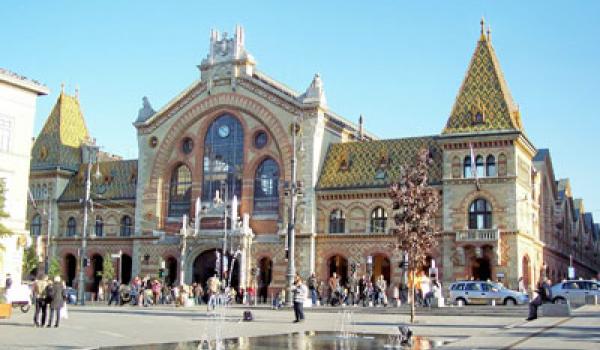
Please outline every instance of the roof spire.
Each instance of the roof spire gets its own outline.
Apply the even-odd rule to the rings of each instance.
[[[64,89],[65,85],[63,81],[61,84],[61,94],[64,94]]]
[[[487,32],[487,38],[490,43],[491,43],[491,27],[488,23]]]
[[[75,90],[75,97],[79,102],[79,90],[78,85],[76,85]]]
[[[485,20],[483,16],[482,17],[480,21],[480,28],[481,26],[480,33],[480,41],[484,41],[486,40],[485,31]]]
[[[359,127],[358,136],[358,140],[361,141],[363,140],[363,116],[364,115],[360,114],[359,119]]]

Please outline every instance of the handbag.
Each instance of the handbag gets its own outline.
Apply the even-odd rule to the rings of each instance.
[[[60,318],[63,319],[68,319],[67,303],[63,303],[62,307],[60,309]]]

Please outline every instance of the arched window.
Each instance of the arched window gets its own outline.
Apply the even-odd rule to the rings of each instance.
[[[30,232],[31,236],[37,236],[41,235],[42,223],[40,214],[36,214],[33,218],[31,222],[30,228]]]
[[[339,209],[335,209],[330,213],[329,228],[329,233],[344,233],[345,231],[345,215],[343,211]]]
[[[67,222],[67,231],[66,233],[67,237],[72,237],[76,235],[76,221],[74,217],[69,217],[68,221]]]
[[[370,233],[385,233],[386,231],[387,214],[385,210],[381,207],[377,207],[371,212]]]
[[[132,220],[130,216],[126,215],[122,217],[121,221],[120,230],[120,234],[122,237],[126,237],[131,236],[132,230]]]
[[[470,206],[469,211],[469,229],[488,229],[492,228],[492,209],[490,203],[484,199],[480,198],[473,201]]]
[[[463,177],[466,178],[471,178],[472,176],[472,169],[471,158],[470,156],[466,156],[464,159],[463,166]]]
[[[279,207],[278,180],[279,182],[279,168],[277,163],[271,158],[267,158],[260,164],[256,171],[254,189],[254,213],[265,214],[277,214]]]
[[[488,155],[488,156],[486,160],[486,176],[491,177],[497,176],[497,172],[495,158],[493,155]]]
[[[213,201],[217,190],[220,191],[220,197],[224,196],[222,187],[227,186],[227,196],[226,201],[232,199],[234,195],[241,199],[242,178],[243,170],[244,130],[238,119],[230,115],[226,114],[216,119],[209,127],[206,134],[204,145],[204,156],[203,171],[204,177],[202,186],[202,199],[205,201]]]
[[[173,170],[170,183],[169,205],[168,214],[169,217],[181,217],[186,214],[189,215],[191,203],[191,186],[192,184],[191,173],[188,167],[182,164]]]
[[[95,227],[95,235],[98,237],[102,237],[103,235],[103,218],[100,216],[96,216]]]
[[[480,155],[479,154],[476,158],[476,169],[477,177],[480,178],[485,176],[484,161],[482,156]]]

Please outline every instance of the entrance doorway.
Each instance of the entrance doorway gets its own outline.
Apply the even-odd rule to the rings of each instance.
[[[165,264],[166,269],[165,284],[170,286],[174,284],[176,282],[177,276],[177,261],[174,257],[170,257],[166,259]]]
[[[385,256],[381,254],[373,255],[373,270],[372,281],[375,281],[382,274],[389,286],[390,282],[390,259]]]
[[[99,287],[102,280],[102,276],[101,274],[103,271],[103,258],[100,254],[96,254],[92,256],[91,260],[93,271],[93,279],[91,292],[96,293],[98,292],[98,287]]]
[[[194,260],[192,274],[193,282],[201,283],[205,287],[208,279],[215,275],[219,278],[227,279],[225,282],[231,281],[231,286],[237,290],[239,286],[239,261],[236,259],[233,269],[231,269],[232,261],[232,256],[226,256],[227,267],[222,275],[219,274],[223,263],[220,249],[211,249],[203,252],[197,256]],[[231,272],[231,278],[228,276]]]
[[[485,281],[489,279],[491,281],[491,268],[490,261],[488,257],[483,257],[481,258],[477,258],[473,261],[472,268],[472,275],[475,280],[481,280]]]
[[[327,264],[328,268],[328,272],[327,279],[332,276],[333,272],[336,272],[338,276],[341,286],[346,285],[347,280],[348,276],[348,263],[346,258],[340,255],[334,255],[328,259]]]
[[[259,262],[259,267],[258,290],[258,296],[262,302],[266,302],[268,295],[268,289],[270,284],[272,280],[272,260],[268,257],[263,257]]]
[[[123,284],[127,284],[131,281],[132,269],[132,257],[126,254],[122,254],[121,259],[121,270],[122,268],[121,275],[121,283]]]
[[[65,282],[68,287],[73,287],[73,282],[76,276],[77,261],[76,260],[75,256],[71,254],[67,254],[65,258],[66,274],[66,280]]]

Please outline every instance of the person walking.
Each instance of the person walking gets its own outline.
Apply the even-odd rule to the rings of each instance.
[[[46,322],[47,306],[46,288],[48,284],[48,278],[47,274],[42,276],[33,283],[33,293],[35,305],[35,311],[33,319],[35,327],[44,327]],[[41,311],[41,324],[39,317]]]
[[[358,288],[359,290],[358,284],[358,280],[356,276],[356,272],[353,271],[350,276],[347,283],[348,285],[348,295],[349,305],[354,306],[358,303],[358,293],[359,295]]]
[[[303,308],[304,302],[307,296],[307,290],[306,286],[302,283],[302,279],[298,276],[296,276],[294,285],[291,290],[293,297],[293,304],[295,316],[295,320],[294,323],[303,322],[305,318],[304,315]]]
[[[48,328],[51,327],[54,316],[55,314],[56,316],[54,323],[55,328],[59,327],[60,315],[60,311],[63,305],[64,301],[64,288],[60,276],[55,276],[52,286],[51,290],[47,289],[47,293],[53,295],[50,304],[50,317],[47,326]]]
[[[119,285],[118,280],[114,279],[111,283],[110,290],[110,296],[108,304],[110,306],[114,300],[116,307],[119,303]]]
[[[214,310],[216,306],[218,293],[220,288],[220,282],[216,274],[214,276],[209,278],[207,284],[207,291],[209,295],[209,298],[207,306],[207,311]]]
[[[525,283],[523,279],[523,277],[519,277],[518,282],[518,291],[522,293],[525,293],[526,291]]]
[[[339,293],[339,287],[340,289],[339,279],[336,272],[333,272],[332,276],[330,277],[328,283],[330,295],[329,293],[329,302],[331,306],[334,306],[334,302],[336,299],[339,303],[339,296],[336,297],[336,293],[340,294]]]
[[[531,321],[537,319],[537,311],[538,307],[544,303],[551,302],[552,298],[551,283],[551,279],[547,279],[538,285],[537,294],[531,301],[529,305],[529,313],[527,321]]]
[[[308,286],[311,298],[312,304],[314,307],[317,303],[317,295],[318,281],[315,273],[313,272],[310,277],[308,281]]]

